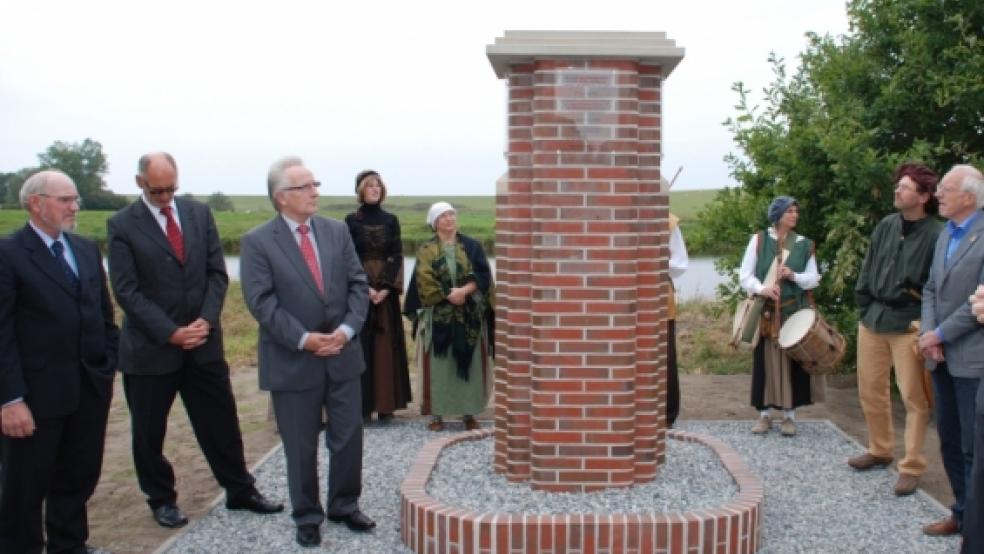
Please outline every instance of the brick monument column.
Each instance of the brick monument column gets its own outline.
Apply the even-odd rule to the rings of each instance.
[[[497,300],[495,392],[495,469],[514,481],[528,481],[533,488],[554,491],[589,491],[653,480],[665,455],[666,306],[668,293],[668,194],[660,190],[661,84],[685,54],[664,33],[507,31],[486,50],[497,76],[506,80],[508,88],[508,173],[497,194],[496,224]]]

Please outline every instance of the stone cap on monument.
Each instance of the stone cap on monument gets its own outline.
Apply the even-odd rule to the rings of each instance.
[[[502,37],[495,38],[495,43],[486,47],[486,53],[498,78],[505,78],[511,64],[528,62],[538,58],[563,59],[615,59],[622,58],[638,60],[643,63],[657,64],[661,66],[663,78],[667,77],[684,56],[684,48],[676,46],[675,41],[666,37],[665,32],[609,31],[511,31],[507,30]]]

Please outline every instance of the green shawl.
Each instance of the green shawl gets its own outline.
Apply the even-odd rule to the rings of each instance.
[[[462,306],[456,306],[445,299],[452,289],[461,287],[470,282],[477,282],[473,266],[459,237],[455,242],[454,261],[456,266],[455,279],[453,279],[442,245],[436,235],[418,247],[415,274],[416,285],[421,305],[432,307],[432,350],[435,355],[447,356],[449,347],[456,361],[457,373],[461,379],[468,380],[470,367],[475,347],[479,344],[482,330],[482,308],[471,295]]]

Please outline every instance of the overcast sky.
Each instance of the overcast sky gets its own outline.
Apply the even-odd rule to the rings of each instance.
[[[178,159],[181,190],[196,193],[265,194],[265,172],[272,161],[285,154],[301,155],[323,184],[322,194],[349,194],[357,171],[372,167],[382,173],[393,195],[493,195],[495,181],[505,170],[505,83],[495,78],[484,49],[506,30],[623,30],[662,31],[687,53],[663,86],[663,173],[669,178],[684,165],[674,190],[734,185],[722,157],[733,149],[730,135],[720,123],[733,114],[736,97],[729,87],[738,79],[757,92],[772,80],[767,55],[773,50],[786,58],[791,70],[806,44],[805,31],[840,34],[847,30],[844,0],[660,0],[540,1],[536,0],[373,2],[279,0],[266,2],[101,0],[84,1],[0,0],[0,172],[37,164],[36,155],[56,140],[76,142],[88,137],[101,142],[110,162],[109,187],[119,193],[134,193],[133,175],[138,156],[147,151],[168,150]]]

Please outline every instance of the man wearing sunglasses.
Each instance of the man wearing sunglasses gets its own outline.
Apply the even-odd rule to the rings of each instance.
[[[111,282],[115,296],[125,314],[120,347],[120,360],[124,389],[131,415],[133,450],[136,475],[157,523],[168,528],[182,527],[188,521],[178,508],[174,471],[162,451],[169,411],[177,394],[181,395],[198,442],[219,484],[226,490],[226,507],[265,514],[280,512],[284,506],[267,500],[254,486],[254,479],[246,467],[242,441],[227,363],[224,358],[220,315],[229,282],[215,222],[209,207],[194,200],[174,197],[178,187],[178,172],[173,157],[163,152],[144,155],[139,161],[136,181],[142,196],[108,220],[108,244]]]

